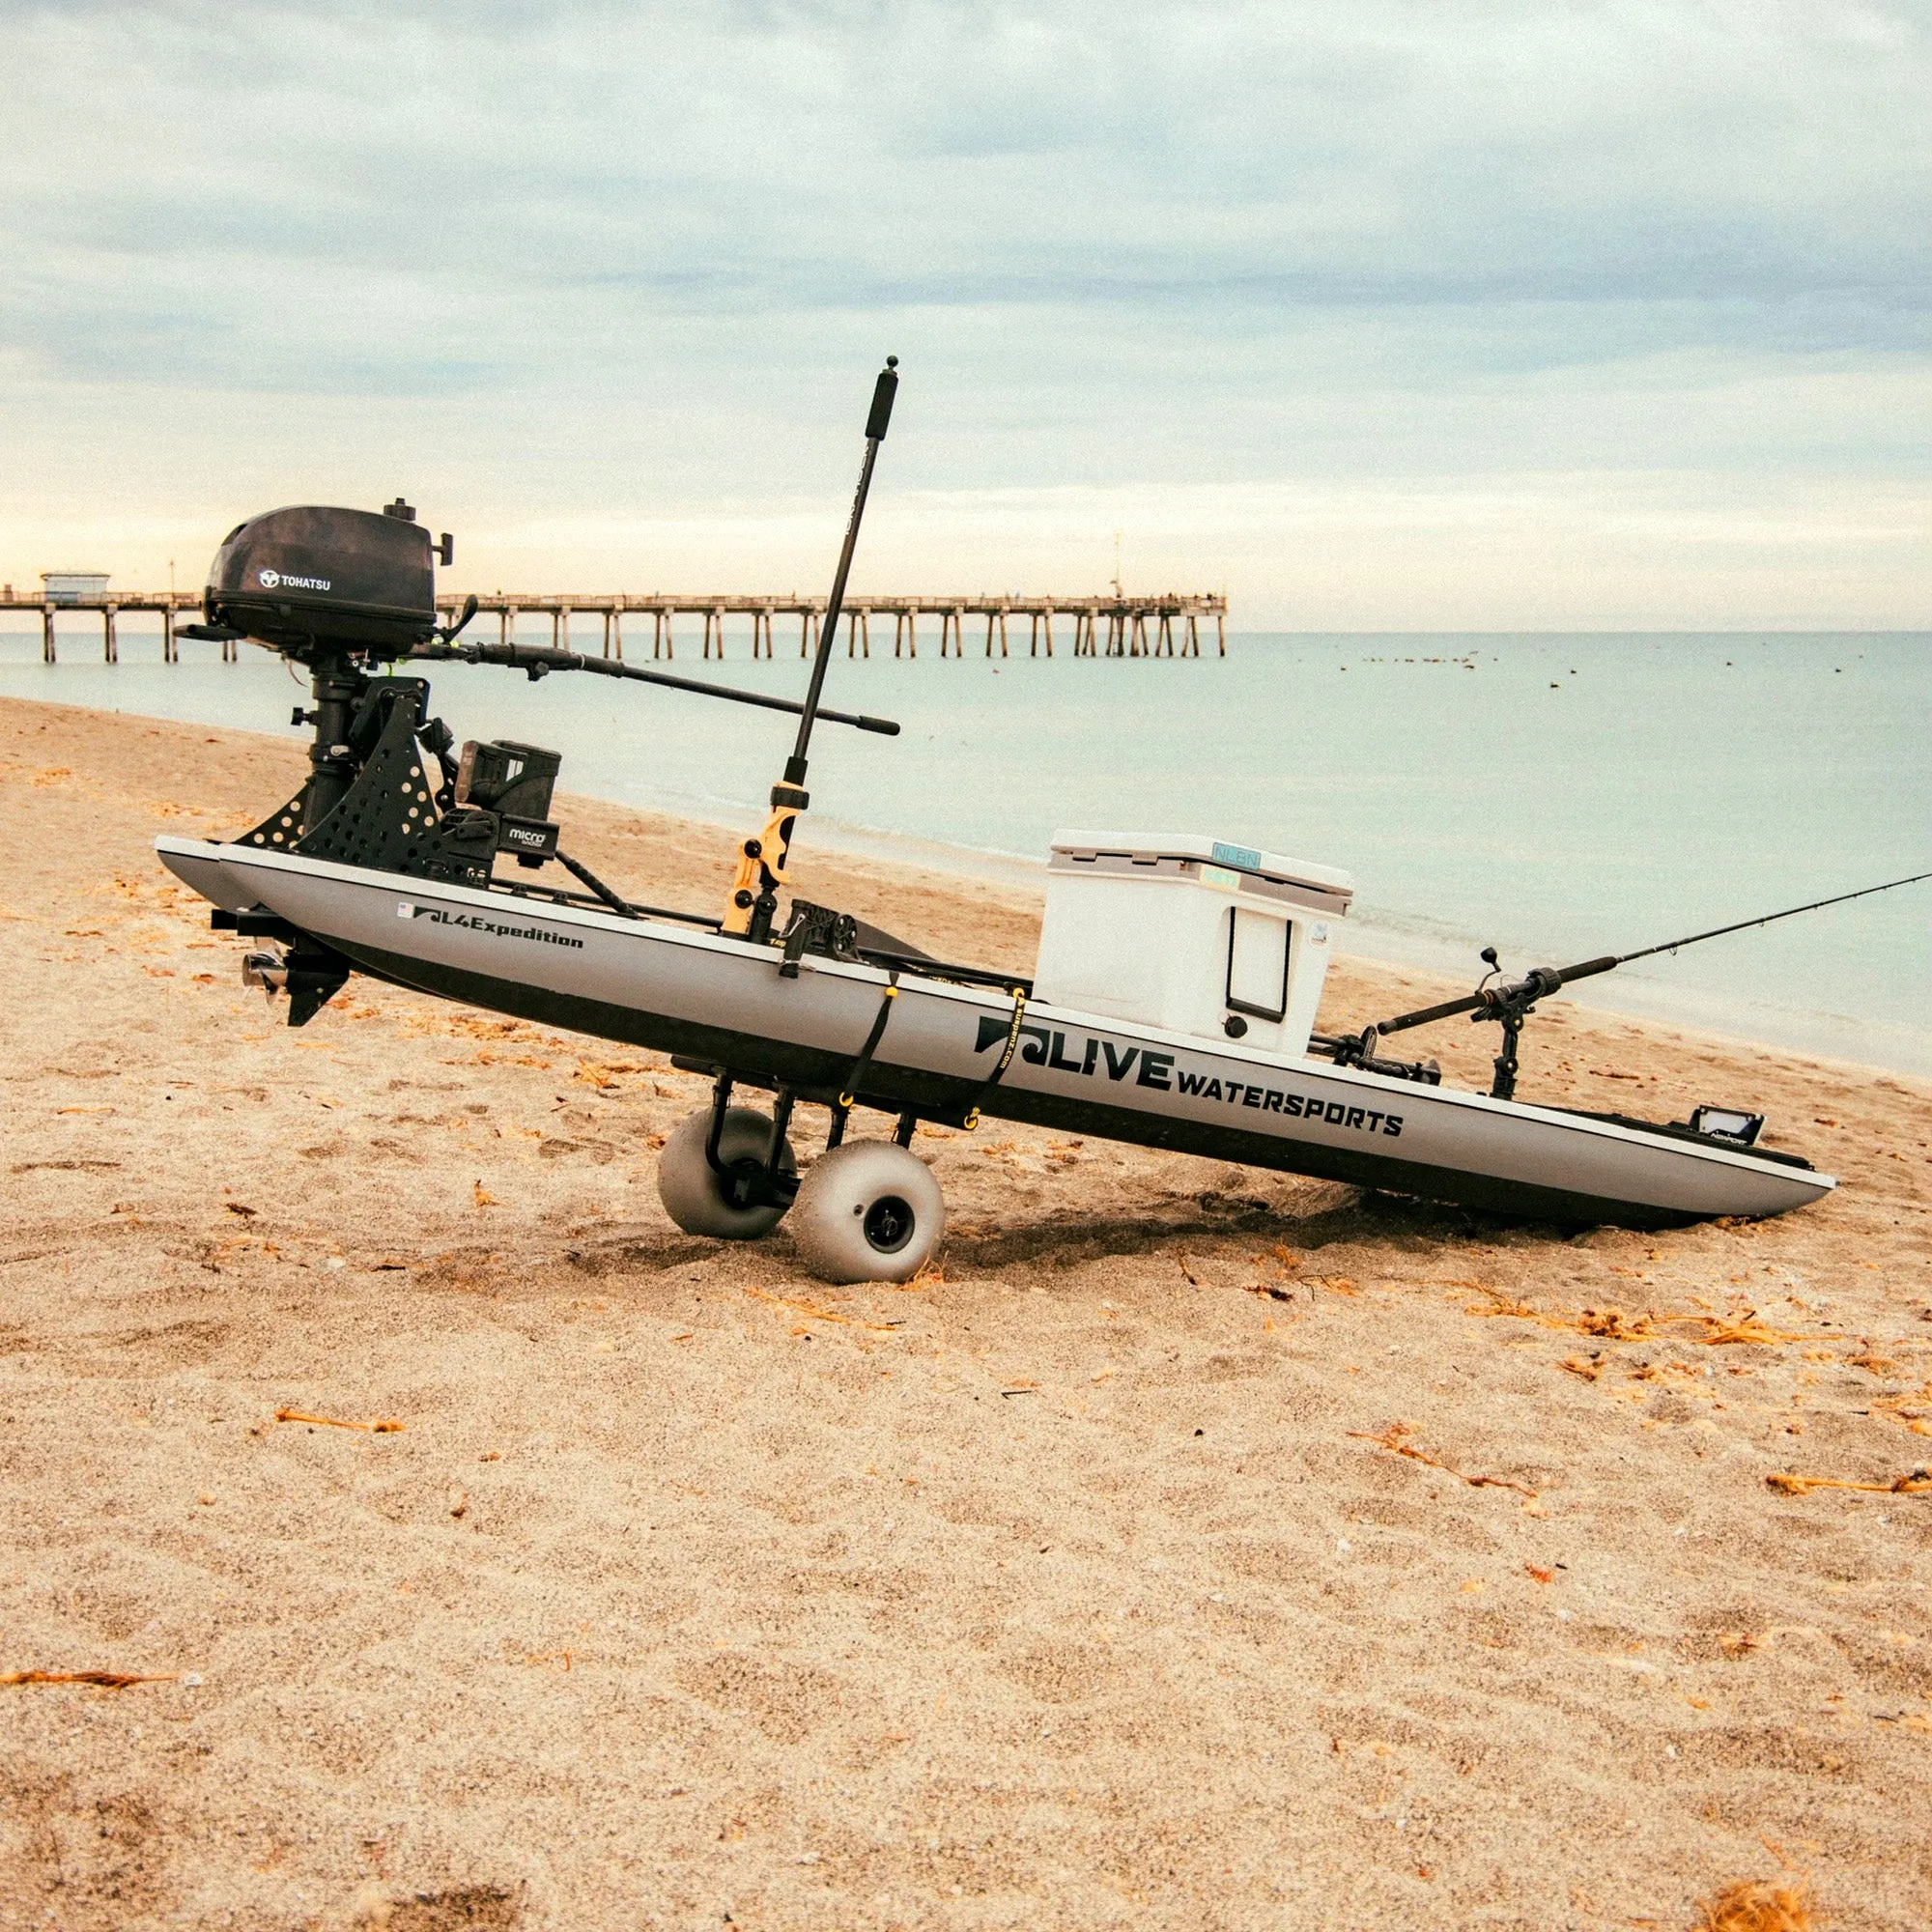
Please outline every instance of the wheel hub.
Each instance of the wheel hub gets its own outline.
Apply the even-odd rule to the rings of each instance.
[[[868,1243],[877,1253],[890,1254],[902,1249],[911,1238],[915,1228],[916,1217],[909,1204],[898,1195],[887,1195],[874,1202],[865,1216],[864,1231]]]

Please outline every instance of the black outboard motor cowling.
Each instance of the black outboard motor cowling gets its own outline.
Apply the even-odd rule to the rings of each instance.
[[[431,638],[436,624],[431,540],[401,500],[383,514],[345,508],[303,506],[275,509],[243,523],[229,535],[214,559],[203,600],[209,623],[225,626],[296,658],[311,662],[318,649],[344,649],[381,657],[403,652]]]

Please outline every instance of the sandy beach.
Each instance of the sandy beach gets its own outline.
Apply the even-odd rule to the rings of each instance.
[[[802,1273],[786,1236],[733,1248],[682,1236],[658,1204],[653,1150],[706,1090],[655,1058],[355,980],[303,1031],[240,983],[241,951],[153,858],[156,833],[235,834],[295,788],[303,758],[294,742],[21,701],[0,703],[6,1094],[0,1325],[0,1928],[349,1928],[1690,1927],[1723,1888],[1752,1880],[1808,1899],[1815,1923],[1910,1932],[1932,1922],[1932,1489],[1890,1487],[1932,1464],[1932,1086],[1555,1004],[1526,1035],[1523,1096],[1679,1119],[1696,1101],[1744,1102],[1843,1185],[1821,1207],[1764,1224],[1568,1236],[1275,1175],[1004,1126],[921,1133],[953,1217],[939,1270],[907,1289],[831,1290]],[[808,857],[798,886],[948,956],[1030,965],[1038,906],[1021,887]],[[723,900],[730,835],[566,798],[570,847],[637,896],[702,906]],[[1354,959],[1336,974],[1324,1025],[1463,989]],[[1456,1081],[1483,1085],[1493,1034],[1452,1025],[1428,1037]],[[37,1680],[86,1671],[141,1677],[128,1686]],[[822,1119],[802,1109],[801,1156],[822,1145]]]

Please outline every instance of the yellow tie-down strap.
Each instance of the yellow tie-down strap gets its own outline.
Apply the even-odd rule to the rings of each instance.
[[[976,1129],[980,1122],[981,1105],[1000,1082],[1011,1063],[1021,1038],[1027,995],[1024,987],[1016,986],[1011,989],[1014,1003],[1010,1025],[1003,1050],[995,1066],[974,1094],[973,1100],[961,1117],[961,1124],[968,1131]]]
[[[840,1108],[849,1108],[854,1104],[857,1092],[883,1037],[899,992],[897,969],[894,969],[884,991],[879,1009],[862,1050],[846,1075],[838,1100]]]

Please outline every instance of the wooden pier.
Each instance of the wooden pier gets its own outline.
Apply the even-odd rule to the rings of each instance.
[[[1070,656],[1103,658],[1199,658],[1204,620],[1213,619],[1216,655],[1226,657],[1226,596],[1168,594],[1146,597],[1111,594],[1068,597],[901,596],[848,599],[844,611],[847,656],[870,658],[872,620],[892,623],[893,656],[919,657],[920,619],[938,620],[939,657],[964,657],[967,625],[984,621],[983,656],[1011,656],[1015,621],[1028,625],[1026,656],[1055,657],[1055,619],[1072,628]],[[572,619],[599,621],[601,655],[622,660],[627,642],[641,656],[646,622],[652,659],[674,659],[677,620],[683,620],[688,650],[695,621],[701,658],[724,658],[726,618],[750,619],[752,657],[773,657],[777,622],[798,620],[800,657],[810,657],[818,641],[827,607],[824,598],[793,596],[691,596],[630,594],[498,594],[478,597],[477,626],[495,616],[500,640],[514,640],[521,620],[548,621],[552,645],[572,649]],[[163,663],[178,663],[177,620],[200,618],[201,595],[129,591],[57,599],[22,594],[6,585],[0,611],[32,611],[42,616],[44,662],[57,662],[55,620],[60,612],[92,612],[100,618],[104,662],[119,662],[118,619],[126,613],[160,614]],[[436,601],[446,621],[453,622],[466,599],[443,593]],[[222,661],[236,661],[237,645],[221,644]]]
[[[57,662],[55,617],[62,612],[88,611],[100,617],[104,663],[119,663],[119,616],[128,613],[159,613],[164,663],[178,663],[177,620],[185,616],[198,621],[202,610],[201,593],[139,592],[110,592],[98,596],[50,598],[38,594],[16,594],[11,584],[0,595],[0,611],[30,611],[42,616],[44,663]],[[220,645],[223,662],[234,662],[238,658],[238,646],[232,641]]]

